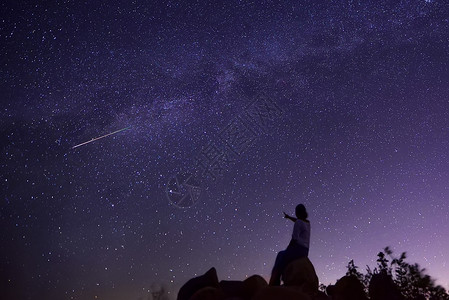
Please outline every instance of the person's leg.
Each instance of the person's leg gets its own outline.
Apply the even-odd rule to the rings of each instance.
[[[297,247],[295,247],[289,246],[284,252],[282,261],[281,262],[278,269],[280,271],[280,275],[279,275],[281,278],[288,264],[295,260],[298,255],[297,251]]]
[[[275,262],[274,267],[273,267],[270,280],[269,285],[279,286],[280,285],[280,281],[281,275],[282,270],[281,270],[285,253],[285,249],[284,251],[280,251],[277,256]]]
[[[284,272],[288,265],[292,262],[302,257],[308,256],[307,255],[308,249],[304,247],[297,245],[289,245],[285,251],[284,252],[282,257],[282,261],[281,261],[278,269],[276,270],[279,270],[281,279]]]

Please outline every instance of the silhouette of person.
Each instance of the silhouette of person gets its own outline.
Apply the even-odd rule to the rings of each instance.
[[[309,253],[310,236],[311,228],[310,221],[307,220],[308,214],[304,205],[302,204],[297,205],[295,210],[296,218],[290,216],[284,212],[284,218],[288,219],[294,222],[294,226],[291,240],[286,250],[280,251],[277,256],[272,271],[269,285],[280,285],[280,281],[282,273],[289,263],[302,257],[307,257]]]

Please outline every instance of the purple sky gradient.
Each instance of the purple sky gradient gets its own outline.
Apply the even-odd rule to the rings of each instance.
[[[448,260],[449,238],[449,168],[448,163],[449,121],[449,6],[442,1],[312,1],[271,1],[251,2],[233,1],[220,2],[160,1],[155,5],[137,1],[80,2],[58,1],[50,5],[2,3],[0,28],[2,108],[0,118],[2,156],[0,222],[2,230],[0,274],[1,286],[13,299],[124,299],[137,299],[148,294],[152,282],[165,283],[173,296],[188,279],[215,267],[220,279],[239,280],[256,273],[268,278],[277,253],[287,247],[294,224],[283,218],[282,210],[293,215],[296,204],[305,203],[312,225],[310,257],[323,284],[333,283],[345,274],[347,264],[352,258],[362,271],[367,264],[375,268],[377,253],[389,245],[397,256],[407,251],[409,263],[418,263],[441,285],[449,290]],[[234,162],[226,166],[216,179],[201,177],[201,198],[191,207],[182,210],[170,203],[165,190],[169,179],[179,173],[199,171],[194,162],[206,145],[219,142],[219,134],[263,94],[283,111]],[[126,130],[71,150],[77,144],[131,126]]]

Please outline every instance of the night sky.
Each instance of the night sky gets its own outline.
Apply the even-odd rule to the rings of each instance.
[[[448,290],[449,286],[449,161],[449,6],[445,0],[376,1],[156,1],[66,1],[42,4],[3,0],[0,6],[1,183],[0,226],[0,286],[5,299],[135,299],[147,297],[153,283],[165,284],[174,298],[179,288],[189,279],[216,267],[219,279],[240,280],[257,273],[268,280],[277,252],[286,248],[294,225],[283,217],[283,211],[293,215],[296,204],[305,203],[312,226],[310,257],[323,284],[333,283],[345,274],[348,261],[353,259],[362,272],[367,264],[374,268],[378,252],[389,245],[397,256],[406,250],[409,263],[417,263]],[[120,130],[124,130],[75,148],[79,144]]]

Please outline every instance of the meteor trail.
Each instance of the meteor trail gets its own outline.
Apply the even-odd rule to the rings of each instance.
[[[128,129],[132,127],[130,126],[125,128],[124,128],[107,134],[96,138],[93,138],[90,140],[74,146],[71,148],[74,149],[81,146],[89,143],[103,138],[117,133]]]

